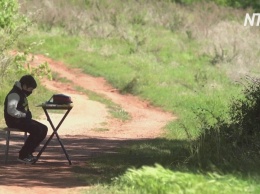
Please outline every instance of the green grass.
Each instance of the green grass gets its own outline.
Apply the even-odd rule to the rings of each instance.
[[[191,162],[188,159],[190,155],[188,143],[187,141],[168,140],[162,139],[150,140],[126,141],[125,145],[111,154],[107,154],[90,159],[87,165],[73,168],[79,179],[85,182],[86,185],[95,185],[90,189],[86,190],[84,193],[136,193],[166,193],[222,193],[258,193],[260,189],[259,184],[259,174],[253,169],[244,173],[239,173],[235,171],[236,166],[230,167],[228,172],[222,173],[222,170],[215,166],[211,166],[211,170],[202,171]]]
[[[247,193],[259,193],[259,188],[258,184],[236,178],[227,175],[221,176],[217,174],[210,174],[205,176],[197,174],[184,173],[180,172],[173,172],[169,170],[164,169],[159,166],[154,167],[156,168],[147,167],[143,167],[143,169],[137,170],[130,170],[123,176],[118,179],[117,183],[114,187],[110,187],[106,188],[106,193],[110,194],[122,194],[129,193],[142,194],[161,193],[159,194],[179,193],[196,194],[194,193],[205,194],[211,193],[214,194],[231,194],[238,193],[242,194]],[[96,186],[96,188],[83,193],[93,193],[98,194],[104,192],[104,187]],[[143,186],[145,185],[149,185],[149,187]]]
[[[59,74],[55,72],[51,72],[52,76],[52,80],[64,83],[70,83],[72,82],[65,77],[61,77],[60,74]]]
[[[106,105],[110,114],[115,118],[119,119],[123,121],[126,121],[131,119],[131,117],[126,111],[122,109],[122,107],[112,101],[104,96],[83,88],[78,86],[73,87],[78,91],[83,93],[87,95],[90,100],[96,101]],[[59,77],[61,76],[57,73],[53,73],[52,77],[53,79],[54,80],[65,83],[69,83],[73,85],[71,81],[64,77]]]
[[[227,109],[227,105],[231,98],[239,94],[240,89],[237,85],[227,78],[223,70],[211,65],[207,56],[200,55],[197,51],[200,47],[199,44],[179,35],[174,35],[169,31],[163,30],[159,31],[164,34],[159,38],[156,29],[150,29],[149,37],[145,45],[141,45],[138,52],[130,53],[131,48],[134,44],[127,43],[123,40],[116,38],[106,39],[63,36],[54,34],[50,35],[43,33],[26,37],[23,40],[27,42],[32,42],[43,39],[45,43],[35,50],[41,53],[48,53],[50,57],[64,62],[70,66],[80,68],[86,73],[104,77],[123,93],[131,93],[139,96],[144,99],[148,99],[153,105],[158,106],[177,115],[185,125],[191,136],[195,136],[199,133],[197,123],[193,112],[200,108],[204,108],[213,109],[216,114],[224,114]],[[168,128],[171,136],[176,138],[187,138],[186,133],[180,133],[180,127],[176,127],[176,123],[169,123]]]
[[[150,194],[151,193],[185,193],[190,194],[195,193],[206,194],[210,193],[215,194],[227,194],[242,193],[240,194],[249,193],[256,193],[260,191],[260,186],[256,183],[251,183],[232,176],[226,175],[222,176],[215,173],[210,173],[206,175],[172,171],[173,170],[166,169],[159,165],[155,165],[155,167],[144,166],[140,169],[130,169],[122,176],[116,179],[116,188],[118,187],[120,188],[116,189],[122,193]],[[145,185],[149,185],[148,187]]]
[[[126,111],[122,109],[122,107],[112,101],[104,96],[96,93],[89,90],[87,90],[77,86],[76,89],[76,90],[80,91],[84,93],[88,96],[90,100],[97,101],[103,104],[105,104],[108,109],[109,113],[115,118],[119,119],[123,121],[126,121],[131,119],[131,115],[129,115]]]
[[[95,128],[91,130],[98,132],[102,132],[109,131],[109,129],[105,128]]]

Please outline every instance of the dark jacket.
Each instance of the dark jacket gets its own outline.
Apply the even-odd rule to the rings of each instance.
[[[19,123],[24,122],[25,122],[26,112],[29,111],[29,108],[27,99],[25,94],[23,93],[20,82],[16,82],[12,89],[7,95],[5,99],[4,106],[4,114],[6,125],[9,127],[13,127],[18,125]]]

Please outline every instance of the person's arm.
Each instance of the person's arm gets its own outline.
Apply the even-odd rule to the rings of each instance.
[[[12,116],[16,118],[24,118],[26,117],[26,113],[20,112],[22,111],[17,110],[17,106],[20,99],[19,95],[15,93],[11,93],[10,95],[9,93],[7,100],[8,100],[7,105],[7,113]]]

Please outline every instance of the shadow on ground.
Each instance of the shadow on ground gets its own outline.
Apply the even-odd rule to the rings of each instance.
[[[11,134],[8,162],[5,166],[4,161],[5,139],[5,134],[2,130],[0,133],[0,179],[1,185],[9,186],[14,185],[23,187],[36,186],[45,186],[59,188],[68,188],[82,186],[86,186],[86,183],[78,178],[74,171],[74,167],[81,168],[79,167],[88,165],[88,161],[89,159],[102,154],[113,153],[115,149],[113,149],[121,144],[126,142],[122,140],[113,140],[98,138],[91,138],[79,136],[62,136],[62,141],[69,155],[73,165],[69,165],[68,161],[56,137],[54,137],[37,163],[33,165],[24,164],[17,161],[18,152],[23,144],[23,136],[20,134]]]
[[[183,152],[183,144],[188,142],[174,142],[163,139],[134,139],[130,140],[120,139],[93,138],[84,136],[60,136],[73,165],[70,165],[55,135],[45,150],[36,164],[31,165],[22,163],[17,161],[18,153],[24,142],[23,134],[15,133],[11,134],[8,163],[4,165],[5,136],[5,132],[0,131],[0,181],[1,185],[8,186],[29,187],[66,188],[83,187],[100,183],[110,182],[112,177],[116,177],[123,173],[128,167],[138,167],[144,165],[153,165],[155,161],[162,163],[167,160],[168,156],[172,154],[168,147],[176,153],[179,159],[187,154]],[[153,144],[160,146],[156,151]],[[42,144],[34,155],[38,153],[43,144]],[[179,161],[175,161],[173,165],[177,165]],[[120,154],[115,151],[122,149]],[[165,149],[165,153],[162,158],[162,153]],[[99,164],[100,158],[102,158]]]
[[[138,168],[144,165],[153,165],[157,163],[175,170],[182,170],[197,173],[200,167],[196,165],[196,161],[192,160],[187,160],[190,155],[189,147],[190,145],[187,141],[177,140],[168,140],[163,138],[151,139],[134,139],[130,140],[120,139],[93,138],[84,136],[61,136],[63,142],[73,164],[70,165],[60,145],[55,136],[46,149],[36,164],[32,165],[26,165],[17,161],[18,152],[22,146],[24,140],[22,134],[11,134],[11,138],[8,162],[8,164],[4,165],[5,133],[0,130],[0,181],[1,185],[8,186],[31,187],[30,186],[52,188],[65,188],[86,187],[94,184],[107,183],[111,182],[112,178],[117,177],[124,173],[127,169],[133,167]],[[249,163],[252,167],[252,162],[246,159],[239,161],[245,170],[237,169],[237,165],[230,164],[228,167],[219,165],[219,170],[231,173],[234,171],[243,173],[246,175],[250,172]],[[259,164],[255,161],[253,167]],[[251,167],[253,172],[257,173],[255,169]],[[213,171],[217,170],[215,165]],[[213,169],[209,169],[205,171],[210,171]]]

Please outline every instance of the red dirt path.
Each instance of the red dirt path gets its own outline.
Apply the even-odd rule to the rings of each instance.
[[[13,143],[10,149],[9,165],[0,164],[0,193],[14,194],[25,193],[29,194],[34,193],[40,194],[43,193],[79,193],[81,189],[89,188],[85,183],[79,180],[72,171],[73,166],[85,166],[89,158],[95,155],[110,152],[114,148],[119,146],[126,141],[151,138],[155,138],[163,135],[163,128],[167,123],[176,118],[171,114],[166,112],[152,106],[148,103],[132,95],[122,95],[102,78],[89,76],[76,69],[67,68],[63,63],[55,61],[42,55],[38,55],[34,57],[33,67],[47,61],[52,71],[58,73],[60,77],[64,77],[72,82],[70,83],[62,83],[45,79],[41,80],[42,84],[55,93],[62,93],[71,96],[75,105],[59,130],[59,133],[72,161],[72,166],[69,165],[59,145],[49,146],[35,165],[23,165],[16,161],[17,153],[22,142],[17,145]],[[122,109],[130,114],[133,119],[123,122],[110,116],[105,105],[95,101],[89,100],[87,96],[75,90],[75,86],[79,86],[83,88],[103,95],[122,107]],[[57,124],[62,115],[57,113],[52,113],[51,116],[55,125]],[[41,115],[40,121],[49,126],[49,134],[53,131],[46,120],[45,115]],[[4,139],[0,138],[2,147],[4,150]],[[102,131],[97,129],[107,129]]]

